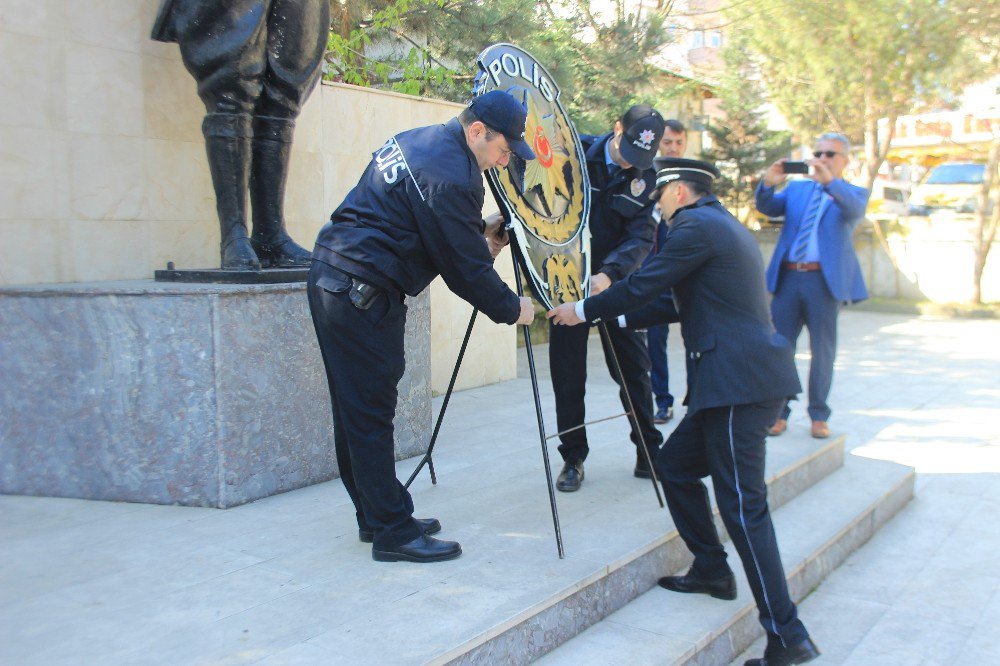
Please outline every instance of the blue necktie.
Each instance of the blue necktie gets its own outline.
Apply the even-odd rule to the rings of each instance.
[[[823,196],[823,188],[818,184],[816,184],[806,207],[802,222],[792,250],[789,256],[790,260],[794,262],[798,262],[803,261],[806,255],[809,242],[813,230],[818,222],[818,214]]]

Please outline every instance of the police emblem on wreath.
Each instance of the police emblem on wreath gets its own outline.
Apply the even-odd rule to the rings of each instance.
[[[498,44],[486,48],[476,59],[481,71],[476,79],[473,93],[479,95],[495,90],[505,91],[523,103],[527,109],[525,139],[535,152],[536,160],[525,162],[513,154],[507,169],[492,169],[487,172],[487,180],[508,221],[513,237],[512,247],[527,275],[534,295],[548,309],[565,302],[581,300],[588,295],[590,274],[588,221],[590,204],[590,189],[584,154],[576,130],[559,102],[559,90],[551,76],[530,54],[511,44]]]

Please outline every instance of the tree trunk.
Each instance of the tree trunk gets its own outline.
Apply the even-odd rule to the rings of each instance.
[[[973,240],[974,252],[973,287],[972,301],[976,304],[982,304],[982,295],[981,282],[986,263],[1000,220],[1000,182],[998,182],[998,166],[1000,166],[1000,121],[992,120],[991,127],[993,137],[978,199],[975,235]],[[990,212],[990,203],[992,203],[992,212]]]

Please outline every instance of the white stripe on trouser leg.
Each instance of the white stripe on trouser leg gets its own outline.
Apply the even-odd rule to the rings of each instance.
[[[743,498],[740,482],[735,451],[733,432],[734,407],[730,406],[730,411],[728,429],[730,447],[737,492],[739,501],[739,513],[741,526],[753,560],[754,566],[761,586],[764,599],[771,622],[773,633],[779,637],[783,647],[787,647],[783,638],[778,631],[774,615],[772,611],[762,573],[747,528],[745,520]]]

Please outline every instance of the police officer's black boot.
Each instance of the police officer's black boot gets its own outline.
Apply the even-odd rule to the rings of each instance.
[[[253,155],[250,186],[253,220],[252,245],[263,267],[281,267],[310,266],[312,253],[295,243],[286,231],[283,213],[283,204],[294,124],[294,120],[257,115],[254,119]]]
[[[203,122],[203,131],[216,199],[221,237],[220,248],[222,269],[256,271],[261,267],[247,236],[246,199],[250,167],[250,117],[244,114],[208,113]]]

